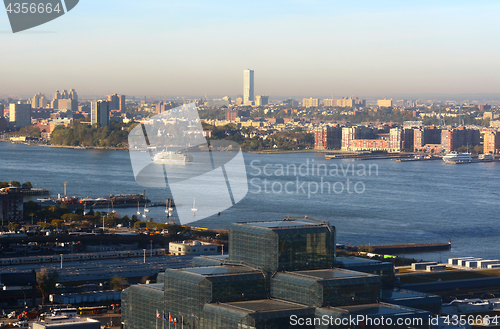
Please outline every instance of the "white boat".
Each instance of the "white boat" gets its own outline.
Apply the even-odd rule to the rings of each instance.
[[[193,212],[193,217],[195,214],[198,210],[195,206],[195,198],[193,201],[193,208],[191,209]]]
[[[486,161],[492,161],[493,159],[493,155],[488,153],[489,154],[480,154],[478,157],[479,160]]]
[[[193,161],[193,159],[192,155],[185,153],[181,153],[170,151],[161,151],[163,152],[156,153],[153,158],[153,162],[155,163],[166,164],[185,164]]]
[[[447,163],[455,163],[472,162],[472,158],[471,153],[458,153],[455,151],[453,151],[443,156],[443,161]]]

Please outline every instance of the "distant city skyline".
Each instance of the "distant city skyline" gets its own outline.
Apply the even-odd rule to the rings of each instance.
[[[189,0],[181,2],[152,0],[147,2],[109,0],[105,2],[87,0],[63,17],[28,31],[12,34],[6,13],[0,15],[0,33],[4,50],[2,54],[0,95],[33,95],[39,92],[48,95],[64,86],[78,90],[79,95],[106,95],[116,93],[126,95],[239,95],[242,89],[241,71],[249,67],[258,72],[258,94],[273,97],[322,97],[326,96],[393,97],[404,94],[453,94],[498,93],[500,84],[500,63],[495,59],[500,47],[497,36],[500,31],[496,16],[500,9],[500,3],[493,1],[422,1],[418,2],[372,1],[343,2],[314,0],[308,1],[296,0],[269,2],[236,3],[228,1],[205,2],[198,0]]]

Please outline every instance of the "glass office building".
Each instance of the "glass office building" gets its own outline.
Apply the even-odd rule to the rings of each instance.
[[[305,269],[333,268],[335,257],[335,228],[324,222],[307,219],[295,220],[286,218],[281,221],[253,222],[249,223],[231,223],[229,238],[229,255],[231,261],[240,262],[263,269],[270,272],[281,271],[293,271]]]
[[[271,295],[272,297],[317,307],[367,304],[377,302],[380,291],[380,277],[375,275],[339,269],[326,269],[324,270],[319,270],[277,273],[271,278]]]
[[[236,329],[278,329],[297,328],[291,321],[292,315],[303,321],[311,320],[310,324],[299,328],[341,328],[337,326],[324,325],[316,321],[323,315],[337,319],[342,319],[351,315],[387,316],[409,318],[428,316],[429,312],[411,309],[405,306],[397,306],[377,303],[380,296],[380,275],[333,268],[335,257],[335,228],[326,223],[306,218],[298,219],[286,218],[280,221],[231,224],[230,234],[230,255],[194,257],[191,268],[169,269],[158,275],[156,284],[132,286],[122,292],[122,320],[124,329],[148,329],[168,327],[168,321],[162,320],[170,315],[177,320],[177,328]],[[387,298],[402,299],[398,296],[386,294]],[[362,327],[347,326],[346,329]],[[408,325],[402,329],[414,328]],[[157,319],[157,309],[161,316]]]
[[[134,285],[123,291],[121,296],[122,304],[122,322],[124,328],[155,328],[158,320],[156,311],[161,312],[165,309],[164,300],[164,285],[160,283],[155,284],[141,285]]]
[[[165,307],[172,316],[184,320],[184,324],[198,327],[200,319],[202,315],[203,308],[206,303],[217,303],[232,302],[267,298],[268,294],[268,286],[265,275],[261,272],[242,266],[214,266],[210,267],[200,267],[188,268],[180,270],[166,270],[164,278],[165,294]]]
[[[297,316],[306,319],[312,319],[315,314],[315,308],[293,303],[283,301],[267,299],[241,302],[214,304],[205,304],[203,318],[200,328],[221,328],[256,329],[278,329],[297,328],[290,324],[290,316]],[[300,326],[300,328],[314,328],[314,326]]]

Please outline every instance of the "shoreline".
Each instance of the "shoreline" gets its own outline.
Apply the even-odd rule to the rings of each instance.
[[[0,142],[3,142],[13,144],[17,144],[35,146],[43,147],[62,148],[68,149],[83,150],[88,150],[92,149],[101,150],[112,150],[116,151],[121,150],[129,152],[128,151],[128,146],[127,148],[121,147],[107,147],[85,146],[73,146],[59,145],[55,145],[49,144],[51,145],[37,143],[15,142],[14,142],[7,140],[0,140]]]

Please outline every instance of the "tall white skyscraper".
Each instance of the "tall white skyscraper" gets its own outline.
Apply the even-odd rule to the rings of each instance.
[[[244,70],[244,87],[243,96],[244,94],[243,100],[245,105],[249,104],[255,100],[254,93],[254,71],[252,70],[246,69],[248,70]]]

